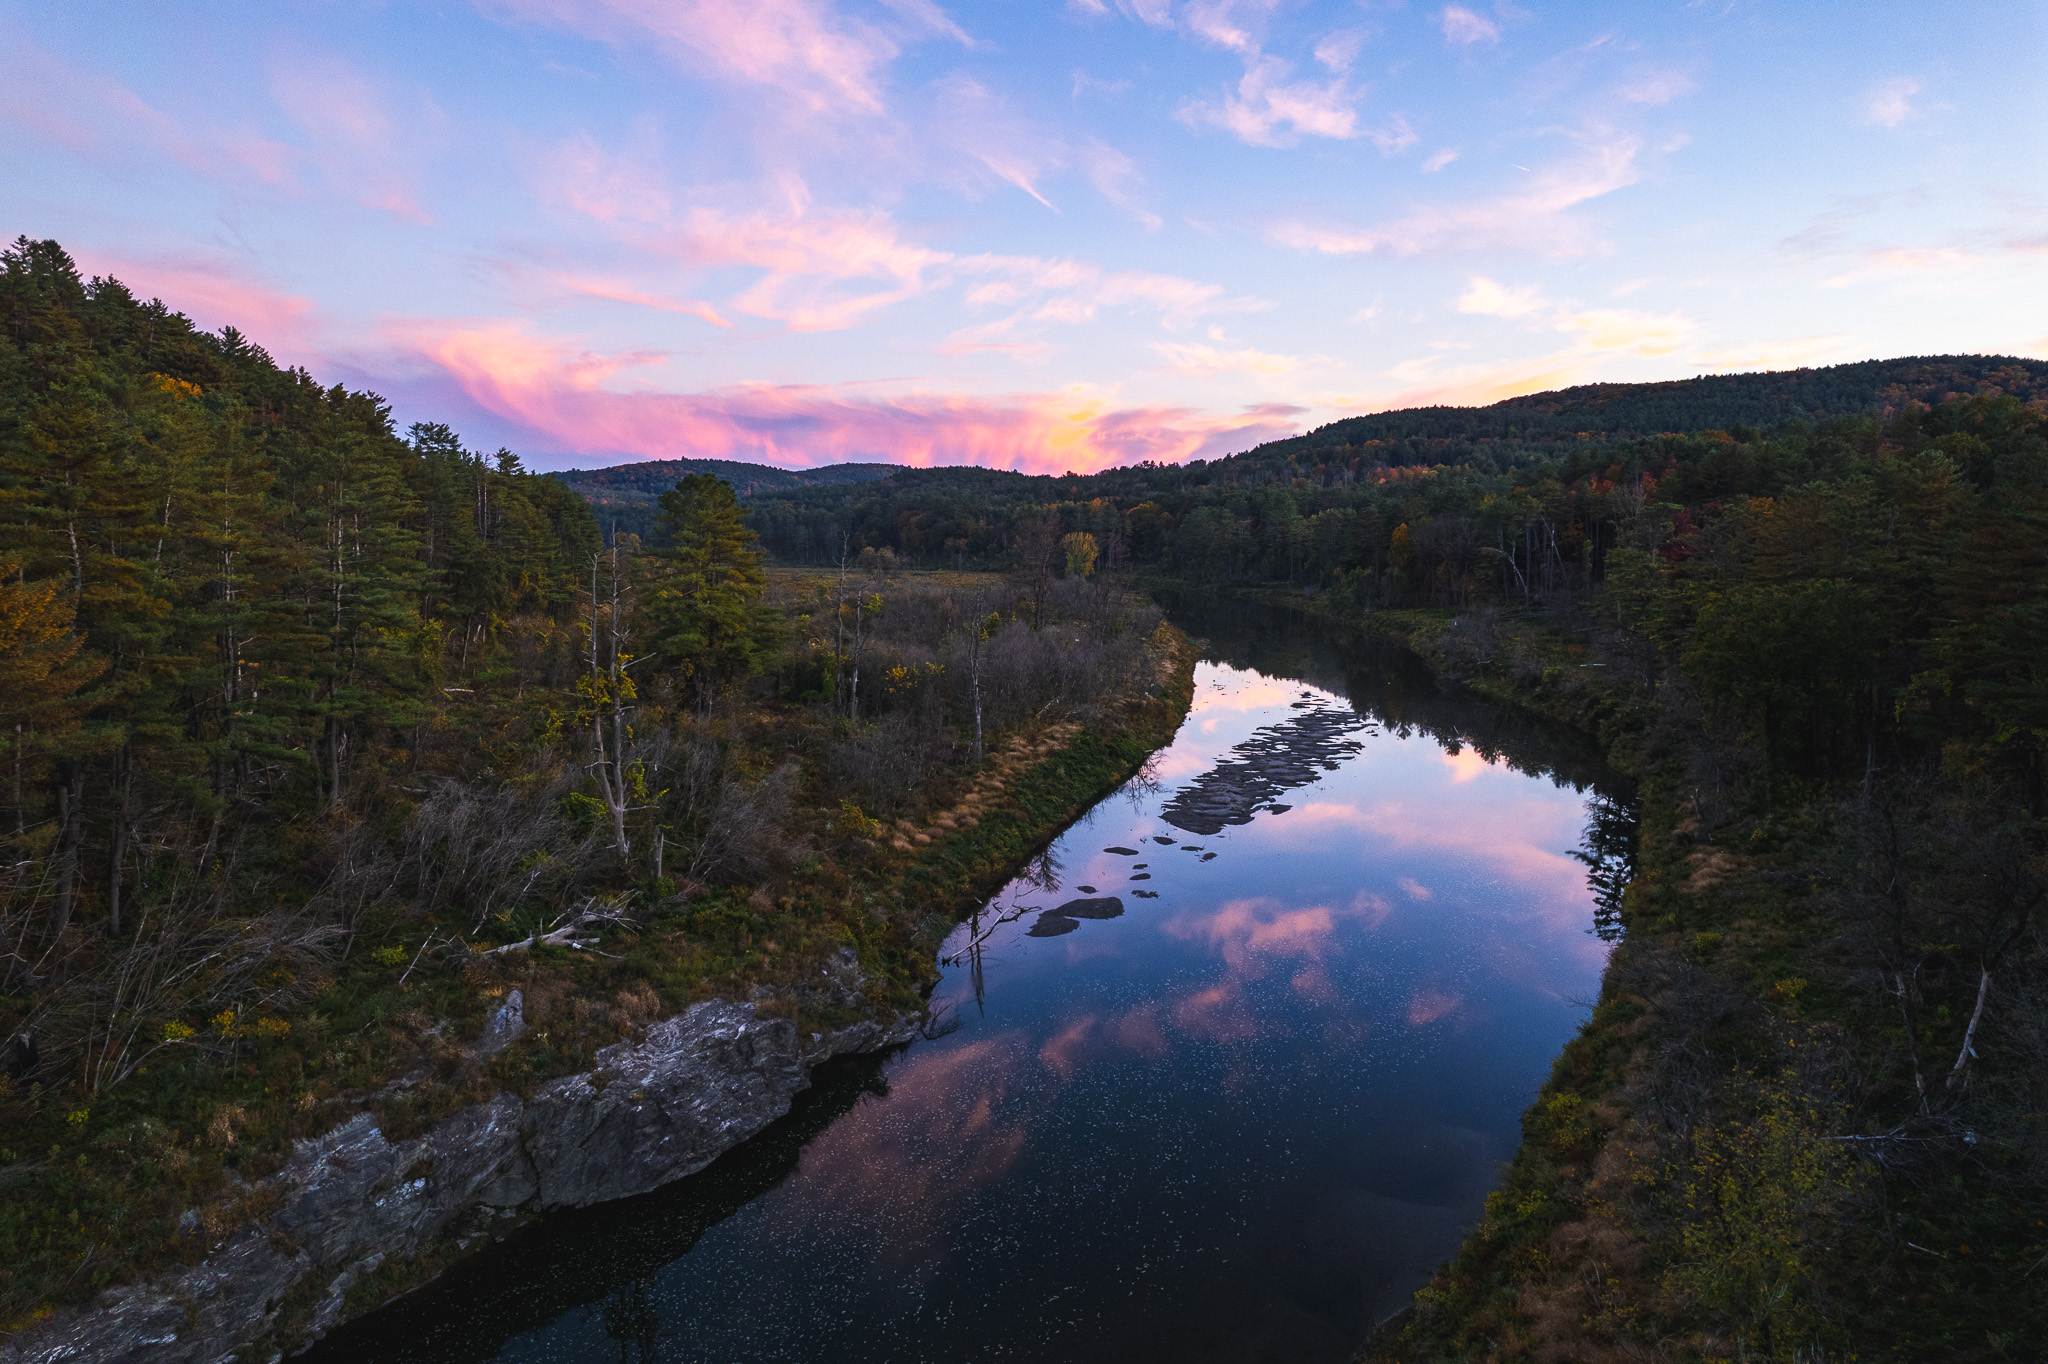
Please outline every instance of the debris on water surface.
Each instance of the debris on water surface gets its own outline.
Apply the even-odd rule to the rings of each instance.
[[[1085,893],[1094,894],[1097,888],[1089,885],[1083,885],[1076,888]]]
[[[1128,879],[1135,881],[1147,880],[1152,879],[1150,872],[1144,872],[1133,875]]]
[[[1176,840],[1167,836],[1154,836],[1152,841],[1162,845],[1171,846],[1175,844]]]
[[[1160,893],[1140,888],[1131,890],[1132,895],[1139,898],[1154,899],[1158,898]]]
[[[1332,771],[1364,749],[1363,741],[1349,736],[1372,730],[1370,724],[1353,710],[1318,702],[1298,715],[1261,729],[1235,747],[1218,764],[1175,794],[1162,809],[1161,818],[1175,827],[1202,835],[1216,835],[1228,826],[1246,824],[1262,809],[1282,814],[1293,807],[1273,802],[1280,793],[1312,783],[1324,772]]]
[[[1134,856],[1138,855],[1138,850],[1119,846],[1113,846],[1103,849],[1107,853],[1126,856]]]

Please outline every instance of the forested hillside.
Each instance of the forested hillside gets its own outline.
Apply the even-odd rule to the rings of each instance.
[[[1137,465],[1072,479],[965,468],[903,470],[865,485],[762,492],[749,499],[750,521],[771,551],[787,561],[823,564],[866,546],[890,548],[908,562],[954,566],[1004,563],[1017,509],[1056,504],[1069,527],[1094,534],[1112,558],[1211,583],[1279,580],[1306,585],[1370,582],[1376,603],[1458,604],[1481,578],[1575,574],[1580,590],[1598,580],[1609,527],[1641,516],[1628,499],[1684,505],[1738,493],[1769,494],[1837,471],[1850,444],[1869,441],[1908,411],[1978,394],[2003,396],[2024,404],[2048,398],[2048,362],[1998,357],[1941,357],[1643,385],[1601,385],[1521,398],[1484,408],[1418,409],[1354,418],[1227,458],[1178,466]],[[1395,532],[1409,526],[1396,562]]]
[[[424,423],[398,433],[382,400],[281,367],[232,329],[213,336],[109,279],[83,279],[57,243],[22,240],[0,255],[0,744],[6,850],[0,889],[0,1331],[28,1326],[42,1307],[210,1250],[264,1212],[247,1184],[279,1169],[291,1144],[369,1110],[395,1140],[471,1105],[588,1065],[595,1050],[709,995],[758,998],[822,1024],[852,1005],[804,984],[856,960],[870,1008],[913,1009],[955,912],[1012,873],[1061,823],[1127,775],[1178,721],[1186,662],[1155,611],[1117,582],[1060,574],[1057,522],[1041,516],[1021,533],[1037,555],[1015,579],[909,580],[872,548],[829,575],[770,580],[730,486],[697,472],[658,497],[659,551],[601,527],[570,487]],[[513,987],[533,1034],[499,1050],[473,1044]]]
[[[276,366],[260,348],[80,275],[55,243],[19,241],[0,261],[0,718],[8,850],[0,897],[0,1324],[187,1255],[262,1212],[245,1193],[300,1138],[368,1109],[394,1135],[586,1064],[596,1048],[697,997],[801,982],[853,952],[876,999],[914,1001],[953,913],[1141,759],[1179,719],[1185,660],[1125,569],[1253,611],[1275,598],[1400,635],[1444,672],[1596,731],[1642,787],[1637,864],[1608,888],[1626,936],[1587,1034],[1567,1050],[1472,1244],[1379,1348],[1408,1358],[2013,1358],[2048,1331],[2035,1284],[2048,1253],[2048,870],[2048,413],[2041,362],[1954,356],[1655,386],[1598,386],[1493,406],[1368,417],[1222,461],[1051,479],[973,469],[903,470],[863,483],[735,493],[702,471],[658,492],[647,537],[607,533],[569,486],[425,423],[397,433],[382,401]],[[470,1046],[514,983],[539,1034],[482,1059]]]
[[[1602,1007],[1525,1123],[1529,1140],[1463,1260],[1426,1292],[1403,1330],[1374,1348],[1406,1359],[2000,1358],[2048,1332],[2032,1282],[2048,1254],[2048,898],[2048,404],[2041,361],[1953,356],[1669,385],[1592,387],[1473,410],[1440,409],[1357,419],[1225,460],[1059,480],[973,470],[906,471],[877,484],[756,498],[749,518],[778,554],[820,562],[876,545],[928,564],[1003,564],[1024,521],[1049,508],[1103,557],[1254,608],[1273,595],[1398,634],[1447,672],[1598,731],[1643,784],[1641,860],[1609,905],[1628,929]]]
[[[647,538],[655,529],[658,500],[663,493],[691,474],[707,474],[723,480],[742,498],[808,488],[875,481],[900,471],[900,465],[850,462],[797,471],[721,459],[682,459],[649,461],[591,470],[571,470],[554,475],[586,500],[607,533],[614,529]]]

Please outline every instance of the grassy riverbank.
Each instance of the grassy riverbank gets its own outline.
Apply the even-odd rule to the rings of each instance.
[[[1360,1361],[2027,1358],[2048,1329],[2042,1294],[2028,1289],[2048,1242],[2030,1138],[2038,1137],[2039,1107],[2028,1107],[2029,1059],[2021,1047],[1978,1039],[1990,1097],[1900,1121],[1901,1029],[1845,959],[1843,898],[1869,857],[1837,790],[1786,791],[1703,830],[1696,799],[1702,746],[1668,691],[1614,666],[1611,655],[1542,621],[1443,611],[1400,611],[1341,617],[1396,640],[1476,692],[1589,730],[1640,787],[1641,850],[1622,907],[1628,937],[1615,950],[1597,1006],[1524,1117],[1524,1140],[1462,1252],[1361,1350]],[[1920,1063],[1942,1088],[1966,1020],[1944,1013],[1945,1051]]]
[[[958,916],[1018,871],[1068,823],[1131,775],[1178,727],[1191,697],[1192,651],[1176,630],[1160,625],[1148,643],[1151,678],[1092,722],[1029,726],[936,794],[923,819],[852,831],[830,855],[812,857],[772,890],[709,886],[679,909],[603,932],[586,953],[554,948],[472,957],[453,971],[434,961],[415,971],[418,950],[358,954],[322,995],[249,1050],[238,1068],[201,1075],[166,1067],[82,1122],[45,1114],[37,1132],[14,1129],[13,1141],[47,1140],[47,1157],[17,1164],[7,1192],[11,1240],[43,1248],[11,1267],[20,1330],[51,1306],[172,1262],[191,1262],[266,1208],[252,1184],[281,1167],[293,1139],[329,1129],[356,1111],[373,1111],[390,1139],[414,1135],[461,1108],[507,1090],[525,1094],[551,1077],[586,1067],[598,1049],[703,997],[755,997],[762,1012],[792,1014],[806,1027],[840,1026],[856,1015],[914,1009],[936,973],[935,950]],[[412,1260],[392,1259],[350,1292],[351,1313],[421,1283],[461,1256],[452,1238]],[[469,1050],[499,1000],[519,988],[534,1034],[477,1065]],[[869,996],[860,1006],[798,988],[847,947],[858,953]],[[68,1262],[102,1269],[66,1279],[57,1271]]]

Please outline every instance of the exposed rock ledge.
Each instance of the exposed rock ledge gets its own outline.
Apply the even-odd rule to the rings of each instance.
[[[619,1043],[598,1053],[594,1069],[551,1081],[526,1101],[508,1093],[462,1111],[415,1140],[388,1143],[370,1113],[361,1113],[323,1136],[297,1143],[285,1169],[255,1185],[256,1204],[272,1209],[216,1247],[201,1264],[107,1291],[90,1307],[64,1310],[0,1345],[0,1364],[209,1364],[271,1357],[280,1309],[294,1293],[320,1296],[311,1325],[315,1337],[339,1322],[347,1289],[391,1255],[416,1255],[459,1220],[525,1207],[541,1211],[581,1206],[643,1193],[697,1171],[786,1112],[816,1063],[905,1041],[918,1030],[915,1014],[802,1036],[789,1019],[758,1017],[752,1004],[713,999],[650,1027],[641,1041]],[[515,997],[485,1037],[500,1046],[522,1028]]]

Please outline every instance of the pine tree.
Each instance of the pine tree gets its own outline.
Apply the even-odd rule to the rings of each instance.
[[[753,671],[769,637],[759,604],[766,580],[755,533],[744,524],[743,513],[730,486],[710,474],[692,474],[660,498],[661,528],[669,543],[651,558],[646,610],[653,627],[652,644],[702,700]]]

